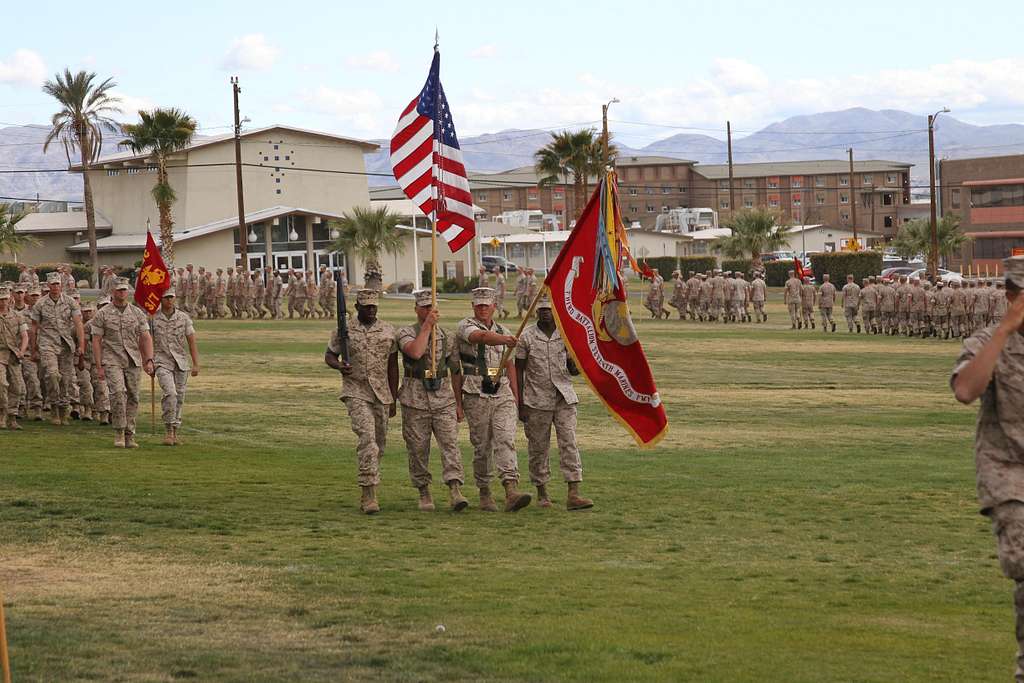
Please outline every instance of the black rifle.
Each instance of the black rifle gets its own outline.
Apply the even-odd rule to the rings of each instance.
[[[341,346],[341,357],[344,364],[348,365],[350,360],[349,347],[349,336],[347,322],[347,310],[341,271],[336,271],[333,276],[336,286],[337,322],[337,333],[339,342]]]

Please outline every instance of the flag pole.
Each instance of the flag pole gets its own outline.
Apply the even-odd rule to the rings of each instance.
[[[518,339],[521,335],[534,311],[539,300],[548,288],[542,283],[538,290],[520,324],[514,336]],[[511,355],[512,347],[506,346],[505,350],[502,355],[498,371],[498,379],[500,380],[505,367]]]
[[[151,382],[151,435],[156,435],[156,421],[155,398],[155,363],[154,366],[154,374],[150,376]],[[154,316],[150,315],[149,321],[151,340],[155,337],[155,323]],[[153,342],[155,356],[155,339]]]
[[[5,623],[5,617],[3,607],[3,596],[0,592],[0,668],[2,668],[3,683],[11,683],[11,675]]]
[[[440,83],[440,76],[438,72],[438,86],[435,91],[434,102],[435,115],[433,125],[432,183],[435,196],[434,207],[431,219],[431,301],[432,311],[437,311],[437,217],[442,199],[441,194],[441,184],[438,176],[441,170],[437,162],[437,156],[440,152],[438,138],[438,114]],[[437,339],[433,325],[430,334],[430,366],[431,380],[437,376]],[[439,49],[439,32],[435,26],[435,54]]]

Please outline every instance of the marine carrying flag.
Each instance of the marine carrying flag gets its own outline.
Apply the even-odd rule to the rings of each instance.
[[[614,173],[609,173],[600,183],[546,277],[545,284],[550,289],[552,309],[567,348],[590,385],[612,415],[629,431],[640,446],[653,446],[667,431],[667,418],[649,366],[630,316],[620,267],[626,259],[638,273],[640,268],[629,253],[626,235],[619,212]]]
[[[151,316],[159,309],[162,296],[170,286],[170,277],[160,252],[151,233],[147,230],[147,242],[139,275],[135,287],[134,301]]]
[[[435,45],[435,52],[427,80],[421,91],[402,112],[390,143],[390,159],[394,176],[404,192],[423,213],[436,221],[437,232],[443,237],[452,252],[459,250],[476,236],[472,197],[465,167],[451,112],[440,81],[440,55]]]

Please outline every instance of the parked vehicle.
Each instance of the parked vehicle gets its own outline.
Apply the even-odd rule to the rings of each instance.
[[[887,267],[881,271],[881,278],[884,280],[891,280],[900,276],[911,276],[911,274],[921,269],[916,266],[897,266],[895,267]]]
[[[962,276],[958,273],[939,268],[939,275],[941,280],[947,283],[955,281],[962,282],[963,280]],[[911,280],[916,277],[921,279],[922,282],[926,280],[927,273],[927,269],[922,268],[911,272],[909,276]]]
[[[502,271],[509,272],[517,272],[517,265],[507,260],[502,256],[494,255],[486,255],[482,257],[482,265],[486,268],[488,272],[495,273]]]

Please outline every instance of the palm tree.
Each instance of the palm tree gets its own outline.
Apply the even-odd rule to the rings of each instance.
[[[386,207],[372,209],[356,206],[351,213],[346,212],[342,218],[330,223],[328,227],[339,232],[338,236],[328,247],[329,251],[336,253],[344,253],[355,252],[364,262],[366,271],[365,276],[365,284],[368,288],[380,289],[382,285],[380,258],[381,253],[402,253],[404,249],[403,236],[397,227],[400,219],[398,215],[389,213]]]
[[[109,78],[96,85],[96,73],[81,71],[73,75],[68,68],[61,74],[56,74],[54,80],[47,80],[42,87],[43,92],[55,98],[62,108],[52,116],[50,130],[44,142],[44,154],[53,140],[58,140],[64,148],[70,165],[73,150],[79,155],[82,167],[86,219],[90,261],[92,265],[94,286],[99,287],[99,264],[96,241],[95,213],[91,185],[88,171],[91,163],[99,156],[102,149],[104,131],[117,131],[117,125],[108,116],[121,111],[116,106],[119,99],[110,93],[116,84]]]
[[[0,256],[6,253],[15,256],[27,246],[35,246],[40,244],[39,240],[31,236],[17,233],[16,228],[17,223],[25,217],[25,212],[12,212],[9,204],[0,203]]]
[[[156,108],[151,112],[139,111],[140,122],[136,124],[126,124],[122,128],[126,137],[119,145],[128,148],[136,154],[151,152],[157,167],[157,181],[152,190],[152,195],[158,207],[161,244],[161,252],[169,267],[174,267],[173,225],[171,206],[176,200],[176,194],[168,179],[167,164],[170,156],[188,146],[191,142],[197,127],[196,121],[182,111],[175,108],[167,109]]]
[[[535,169],[540,176],[539,185],[542,187],[557,183],[572,174],[574,189],[575,218],[578,217],[585,205],[591,176],[600,176],[603,171],[603,153],[601,136],[591,127],[583,130],[555,132],[551,133],[551,141],[535,153]],[[609,160],[614,159],[618,153],[614,145],[609,144]]]
[[[930,262],[932,247],[930,221],[925,219],[916,219],[903,224],[891,244],[900,256],[907,259],[923,255],[926,263]],[[937,222],[938,252],[940,257],[945,260],[959,253],[973,238],[961,231],[959,215],[947,214]]]
[[[730,235],[717,238],[712,245],[712,250],[719,251],[729,258],[745,258],[749,255],[755,268],[761,268],[761,255],[767,252],[779,250],[789,245],[790,229],[788,225],[783,225],[777,213],[762,208],[739,211],[726,226],[732,231]]]

